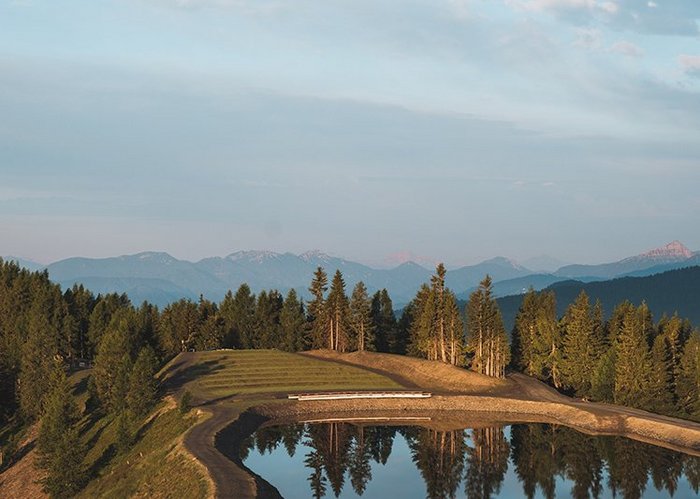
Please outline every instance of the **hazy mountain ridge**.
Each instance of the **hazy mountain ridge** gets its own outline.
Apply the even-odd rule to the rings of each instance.
[[[96,292],[127,292],[136,301],[148,300],[161,306],[181,298],[196,298],[201,294],[212,300],[220,300],[230,288],[235,291],[244,282],[256,293],[264,289],[276,289],[283,293],[295,288],[304,298],[308,296],[307,289],[315,269],[321,265],[331,277],[337,268],[344,274],[348,294],[357,282],[362,280],[371,292],[387,287],[396,306],[400,307],[410,301],[422,284],[429,282],[432,270],[413,262],[407,262],[390,269],[376,269],[360,263],[336,257],[314,250],[299,254],[248,250],[234,252],[224,257],[210,257],[194,262],[178,259],[165,252],[148,252],[105,258],[69,258],[44,266],[21,258],[7,257],[32,270],[47,269],[52,279],[66,286],[81,282]],[[639,277],[700,264],[700,252],[693,253],[680,242],[675,241],[660,248],[615,262],[598,265],[567,265],[553,273],[534,272],[518,263],[503,257],[496,257],[477,264],[448,270],[446,284],[457,293],[460,299],[466,299],[484,276],[489,273],[494,282],[494,293],[497,297],[523,293],[530,287],[539,290],[570,279],[586,282],[600,281],[623,276]]]
[[[612,278],[633,273],[649,275],[655,271],[643,274],[645,270],[662,265],[666,265],[668,270],[685,266],[686,262],[692,265],[693,258],[697,258],[697,253],[693,253],[679,241],[673,241],[665,246],[614,262],[595,265],[585,265],[577,264],[564,266],[553,274],[560,277],[577,279],[594,277],[605,278]]]
[[[689,318],[695,325],[700,322],[700,265],[686,268],[676,269],[649,276],[637,277],[622,277],[604,281],[586,283],[574,280],[559,281],[544,289],[555,291],[558,315],[562,316],[567,308],[582,290],[587,293],[592,304],[597,299],[601,300],[606,317],[610,315],[614,307],[626,299],[638,306],[644,300],[650,308],[657,321],[663,314],[672,315],[675,311],[683,318]],[[515,316],[522,301],[522,295],[518,294],[497,299],[504,319],[509,330],[513,327]]]
[[[79,281],[97,292],[127,292],[135,302],[147,299],[161,306],[180,298],[196,298],[201,294],[213,300],[220,300],[229,289],[234,290],[246,282],[255,293],[265,289],[277,289],[284,293],[293,288],[305,296],[314,270],[321,265],[331,277],[337,268],[342,271],[348,292],[361,279],[371,292],[384,288],[389,290],[395,304],[400,305],[410,301],[422,284],[429,282],[432,271],[412,262],[407,262],[390,269],[375,269],[363,264],[331,256],[314,249],[299,255],[266,251],[239,251],[224,257],[212,257],[193,262],[180,260],[164,252],[148,252],[105,258],[93,258],[73,257],[53,263],[45,267],[52,279],[67,287]],[[447,271],[447,283],[455,289],[468,289],[473,287],[488,273],[498,280],[529,275],[531,271],[506,258],[499,257],[477,264]]]

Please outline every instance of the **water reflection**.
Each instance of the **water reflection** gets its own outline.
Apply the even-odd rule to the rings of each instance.
[[[529,498],[567,496],[576,498],[601,497],[638,498],[644,496],[672,497],[678,493],[680,481],[683,489],[679,496],[698,493],[700,486],[700,459],[680,453],[620,437],[593,437],[562,426],[539,424],[520,424],[508,426],[492,426],[460,430],[442,430],[411,426],[374,426],[366,424],[332,422],[268,427],[260,428],[242,444],[241,457],[245,460],[253,451],[260,455],[285,453],[291,458],[302,452],[309,495],[316,497],[365,494],[375,471],[393,467],[390,458],[396,438],[402,439],[401,452],[407,453],[426,486],[423,491],[416,490],[414,497],[449,498],[464,496],[471,498],[496,498],[507,480],[519,482],[519,495]],[[269,479],[276,478],[274,471],[264,472],[259,461],[254,470]],[[284,484],[274,483],[281,491],[284,496]],[[507,490],[516,490],[511,483]]]

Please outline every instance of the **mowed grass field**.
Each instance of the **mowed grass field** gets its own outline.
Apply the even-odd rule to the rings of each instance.
[[[187,388],[199,397],[212,399],[244,394],[309,391],[364,390],[403,389],[401,385],[386,377],[358,367],[349,366],[276,350],[220,350],[222,351],[199,352],[182,354],[186,359],[184,364],[172,375],[187,383]]]

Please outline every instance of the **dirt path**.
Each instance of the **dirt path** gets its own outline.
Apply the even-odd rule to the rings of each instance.
[[[257,402],[242,403],[246,397],[228,397],[224,400],[200,400],[201,408],[212,413],[211,417],[191,430],[185,437],[186,448],[208,468],[216,484],[216,497],[279,497],[279,493],[265,481],[246,468],[237,457],[238,442],[268,418],[293,418],[325,413],[356,414],[399,411],[404,415],[437,413],[448,415],[457,424],[463,419],[479,414],[495,417],[502,413],[504,421],[525,421],[563,424],[588,433],[621,435],[683,452],[700,455],[700,424],[609,404],[591,403],[567,397],[541,382],[522,374],[511,374],[507,380],[494,380],[460,369],[415,359],[381,354],[341,355],[325,352],[310,352],[302,355],[364,368],[388,377],[408,389],[431,390],[434,395],[431,399],[351,400],[306,402],[278,401],[285,394],[264,394],[267,403],[256,396]],[[195,355],[180,360],[187,365],[197,360]],[[261,403],[252,411],[244,412],[245,407]]]

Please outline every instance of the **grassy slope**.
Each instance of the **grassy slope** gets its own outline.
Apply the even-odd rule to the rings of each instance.
[[[117,421],[110,417],[104,417],[86,412],[88,370],[73,374],[69,379],[74,387],[73,393],[84,417],[80,422],[82,439],[88,449],[85,463],[92,478],[78,497],[153,497],[194,498],[210,496],[212,490],[205,470],[182,450],[182,435],[201,418],[193,411],[184,416],[179,413],[171,396],[159,403],[149,416],[137,425],[135,442],[131,449],[123,455],[117,455],[115,451]],[[25,490],[31,497],[45,497],[34,482],[44,474],[33,466],[36,450],[32,449],[33,441],[29,440],[24,443],[30,451],[25,453],[23,458],[0,476],[0,497],[15,497],[14,491]]]
[[[171,399],[163,402],[139,428],[135,445],[125,455],[115,456],[114,445],[116,437],[116,423],[113,419],[103,418],[93,423],[86,421],[85,440],[91,444],[87,457],[87,463],[97,475],[86,487],[78,497],[206,497],[208,490],[207,481],[196,465],[181,451],[181,437],[196,421],[197,417],[193,414],[182,416]]]
[[[239,394],[243,395],[314,390],[351,390],[402,389],[401,385],[385,377],[357,367],[347,366],[275,350],[245,350],[225,351],[217,351],[182,354],[171,362],[169,370],[166,366],[166,377],[176,389],[184,386],[199,399],[208,400],[233,396]]]

